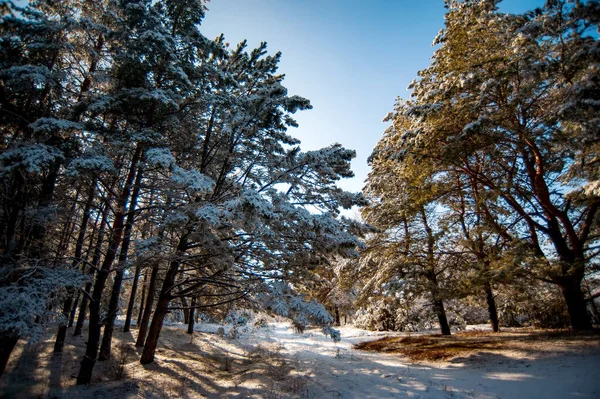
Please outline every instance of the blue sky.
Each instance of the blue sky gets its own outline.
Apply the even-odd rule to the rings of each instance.
[[[203,34],[212,39],[222,32],[233,48],[240,40],[247,39],[251,49],[266,40],[270,52],[282,51],[282,56],[279,72],[287,74],[284,83],[290,92],[310,99],[314,109],[296,114],[300,127],[289,132],[301,140],[303,150],[316,149],[337,142],[358,152],[352,166],[357,177],[340,182],[340,186],[351,191],[361,191],[369,170],[366,159],[386,128],[381,119],[392,109],[396,97],[408,98],[407,86],[416,76],[418,71],[428,66],[433,50],[431,44],[438,31],[443,27],[445,10],[443,0],[212,0],[207,5],[209,10],[202,25]],[[505,0],[500,5],[501,11],[514,13],[524,11],[543,5],[544,0]]]

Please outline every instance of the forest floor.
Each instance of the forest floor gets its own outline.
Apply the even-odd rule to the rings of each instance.
[[[140,349],[134,347],[136,332],[122,333],[116,329],[112,360],[96,363],[92,385],[76,387],[75,378],[83,355],[86,336],[68,337],[63,354],[52,354],[54,336],[34,344],[19,343],[0,382],[0,398],[253,398],[298,398],[315,399],[338,398],[401,398],[600,398],[600,335],[538,330],[507,329],[498,334],[474,331],[443,337],[431,334],[407,334],[370,332],[350,327],[341,327],[342,341],[337,344],[314,328],[297,335],[288,323],[271,323],[261,328],[241,327],[236,338],[231,338],[229,325],[224,327],[226,335],[218,334],[219,326],[202,324],[192,336],[185,333],[184,326],[165,327],[162,332],[155,363],[144,366],[138,364]]]

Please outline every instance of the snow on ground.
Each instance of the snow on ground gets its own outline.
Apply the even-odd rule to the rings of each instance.
[[[395,334],[370,332],[350,327],[341,327],[342,342],[336,343],[316,330],[309,330],[302,334],[296,334],[288,323],[272,323],[268,327],[241,334],[236,345],[251,347],[261,344],[279,344],[283,355],[295,361],[301,371],[309,374],[312,382],[309,397],[314,398],[542,398],[600,398],[600,349],[595,345],[584,350],[554,351],[549,347],[547,353],[532,354],[490,353],[458,359],[444,363],[412,363],[396,355],[360,351],[353,349],[353,344]],[[214,332],[218,327],[210,325],[202,325],[198,328],[206,332]]]

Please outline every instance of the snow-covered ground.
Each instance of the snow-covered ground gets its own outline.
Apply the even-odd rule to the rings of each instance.
[[[444,363],[425,363],[413,364],[396,355],[360,351],[353,349],[353,344],[392,334],[370,332],[350,327],[341,327],[342,340],[337,344],[317,330],[309,330],[299,336],[287,323],[271,323],[269,327],[242,334],[237,340],[231,340],[231,345],[254,346],[262,344],[279,344],[283,355],[294,360],[300,371],[310,375],[311,386],[308,396],[312,398],[522,398],[600,398],[600,350],[596,344],[584,350],[555,351],[547,347],[548,352],[521,354],[488,354],[457,359]],[[207,332],[214,332],[217,326],[201,325],[200,329]]]
[[[125,378],[115,380],[113,366],[119,363],[97,362],[94,382],[88,386],[76,386],[73,376],[77,374],[85,348],[85,336],[73,337],[68,333],[65,353],[59,356],[53,354],[54,335],[33,345],[19,344],[0,382],[0,397],[15,398],[150,398],[272,399],[289,398],[314,399],[345,398],[493,398],[600,398],[600,339],[593,335],[560,340],[551,338],[516,342],[494,351],[465,355],[443,363],[413,363],[397,355],[355,350],[352,345],[386,336],[403,334],[372,332],[350,327],[341,327],[342,342],[335,343],[315,328],[298,335],[288,322],[276,322],[261,328],[240,326],[237,339],[230,338],[231,327],[212,324],[198,324],[194,336],[187,335],[183,324],[163,328],[155,362],[144,366],[140,364],[136,353],[124,364]],[[135,329],[130,332],[115,331],[116,345],[133,348],[136,333]]]

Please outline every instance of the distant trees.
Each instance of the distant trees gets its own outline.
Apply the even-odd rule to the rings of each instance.
[[[172,306],[187,310],[221,306],[246,298],[303,322],[333,323],[333,319],[315,302],[304,303],[289,283],[318,277],[327,259],[356,256],[357,237],[348,231],[353,222],[338,217],[340,207],[348,208],[363,201],[361,195],[346,192],[335,186],[340,178],[351,177],[350,162],[355,154],[336,143],[321,150],[301,152],[298,141],[286,132],[296,124],[291,114],[311,108],[309,100],[288,94],[277,71],[280,54],[268,55],[265,43],[248,52],[245,41],[231,51],[221,37],[210,41],[199,31],[205,8],[202,1],[126,1],[85,2],[67,1],[36,1],[23,9],[6,2],[0,33],[0,117],[2,133],[0,161],[2,213],[0,217],[0,288],[3,292],[0,319],[1,358],[3,366],[18,338],[31,336],[31,329],[44,326],[44,314],[63,315],[55,349],[61,352],[69,316],[79,313],[75,333],[81,333],[84,317],[89,320],[86,350],[76,383],[90,383],[95,361],[111,358],[111,340],[126,275],[134,275],[125,328],[130,326],[135,304],[139,302],[138,344],[143,347],[142,364],[153,361],[163,321]],[[23,296],[27,295],[27,307],[7,306]]]
[[[582,281],[598,264],[600,194],[598,190],[599,106],[598,40],[593,33],[598,27],[598,2],[551,1],[543,8],[521,15],[501,14],[494,0],[471,1],[447,1],[446,26],[433,43],[439,46],[431,63],[410,86],[413,90],[410,101],[399,100],[389,118],[392,124],[371,155],[372,170],[365,191],[373,203],[364,211],[365,219],[381,229],[370,250],[369,261],[375,259],[391,268],[409,253],[413,240],[425,246],[424,238],[407,239],[411,220],[421,214],[439,220],[444,267],[452,277],[478,284],[486,294],[492,325],[498,327],[492,287],[498,282],[507,282],[520,272],[559,286],[574,330],[591,328]],[[408,281],[416,281],[398,268],[391,275]],[[420,264],[409,267],[412,272],[421,268]]]

